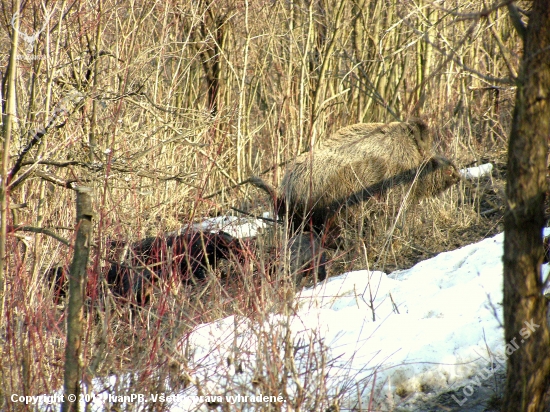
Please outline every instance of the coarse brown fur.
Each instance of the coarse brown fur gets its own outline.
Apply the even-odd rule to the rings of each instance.
[[[385,144],[393,144],[400,145],[407,141],[404,148],[412,141],[416,147],[416,150],[423,156],[429,156],[433,151],[433,139],[428,127],[422,120],[416,119],[412,119],[407,122],[375,123],[360,123],[347,126],[338,130],[323,141],[321,148],[336,152],[342,154],[352,151],[357,147],[364,145],[366,141],[379,142],[383,140]],[[397,146],[392,150],[399,150]]]
[[[258,178],[251,179],[251,183],[264,190],[272,196],[279,215],[284,214],[287,207],[292,222],[296,225],[303,223],[312,222],[314,230],[321,231],[329,220],[343,208],[352,208],[359,204],[364,208],[377,202],[396,204],[416,202],[425,197],[436,195],[447,189],[460,179],[457,169],[451,161],[435,154],[432,138],[425,124],[417,119],[407,122],[397,122],[386,124],[356,124],[341,129],[331,136],[320,149],[300,155],[284,176],[279,192]]]

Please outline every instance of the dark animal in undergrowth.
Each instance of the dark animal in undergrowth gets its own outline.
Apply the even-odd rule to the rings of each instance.
[[[294,236],[289,239],[287,246],[289,257],[289,269],[290,273],[295,279],[296,285],[301,285],[303,277],[308,277],[313,278],[315,282],[325,280],[327,276],[326,265],[326,252],[322,249],[320,240],[316,234],[312,232],[305,232]]]
[[[417,119],[409,122],[398,122],[386,124],[356,124],[337,131],[320,149],[301,155],[286,172],[278,191],[258,177],[253,177],[249,181],[269,194],[273,199],[278,215],[283,216],[288,210],[289,218],[295,227],[311,222],[315,231],[323,231],[334,216],[343,210],[366,209],[376,204],[395,205],[416,203],[422,198],[439,194],[460,180],[458,170],[451,161],[435,153],[431,136],[425,124]]]
[[[106,278],[110,290],[114,296],[125,299],[134,304],[142,306],[149,302],[152,294],[154,285],[158,280],[158,276],[152,271],[143,267],[134,267],[124,264],[114,263],[110,265]]]
[[[213,232],[194,230],[187,230],[182,233],[147,238],[133,243],[126,243],[118,241],[111,242],[111,249],[121,249],[119,258],[109,265],[105,278],[109,288],[116,297],[122,298],[132,303],[142,306],[148,302],[158,282],[165,280],[175,280],[184,284],[192,284],[207,280],[208,269],[217,269],[221,260],[240,259],[244,256],[244,249],[240,240],[222,231]],[[69,269],[63,266],[58,266],[48,270],[46,276],[53,289],[54,295],[57,299],[65,297],[68,289]]]
[[[150,237],[128,245],[124,248],[123,255],[118,263],[112,263],[106,277],[113,294],[129,299],[142,306],[148,302],[154,287],[161,280],[176,280],[185,284],[193,284],[206,280],[209,268],[216,269],[221,260],[240,259],[244,252],[240,240],[222,231],[212,232],[189,230],[180,234],[166,236]]]
[[[116,296],[130,299],[141,304],[146,302],[149,298],[152,273],[148,273],[145,269],[132,269],[128,266],[116,263],[112,263],[109,267],[106,277],[107,282],[112,293]],[[45,278],[50,286],[55,302],[58,303],[68,295],[70,274],[69,267],[65,266],[57,266],[47,270],[45,274]],[[90,289],[87,287],[85,292],[90,293]]]
[[[47,270],[45,274],[45,278],[48,283],[49,287],[51,288],[56,301],[65,297],[68,291],[69,272],[69,268],[66,266],[60,265],[51,268]]]
[[[69,292],[70,269],[70,265],[57,265],[46,270],[44,274],[44,279],[49,289],[51,290],[54,301],[57,304],[61,303],[68,296]],[[97,296],[97,283],[98,279],[97,275],[88,271],[84,280],[85,291],[87,298],[95,299]]]

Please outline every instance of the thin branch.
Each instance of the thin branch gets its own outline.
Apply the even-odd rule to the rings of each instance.
[[[214,197],[228,190],[234,189],[250,182],[251,178],[248,178],[240,182],[227,187],[225,187],[202,198],[205,199],[209,199]],[[277,167],[285,166],[294,160],[292,159],[285,161],[279,163],[279,164],[271,166],[258,174],[259,177],[273,170]],[[298,156],[308,151],[306,150],[298,154]]]
[[[75,189],[75,185],[77,182],[77,180],[65,180],[57,176],[54,173],[38,170],[36,172],[35,170],[35,175],[49,182],[65,188],[74,189]]]
[[[256,215],[245,211],[235,207],[230,207],[230,209],[242,214],[246,216],[252,217],[256,219],[265,221],[271,223],[283,223],[283,221],[282,220],[274,219]]]
[[[181,173],[173,175],[166,175],[162,177],[158,175],[162,171],[152,170],[148,171],[140,170],[127,166],[122,166],[118,164],[111,164],[111,170],[121,173],[132,173],[138,176],[160,181],[175,181],[186,184],[186,180],[195,175],[195,173]],[[94,172],[101,172],[105,170],[105,164],[100,162],[91,163],[87,162],[68,160],[61,161],[45,160],[37,160],[33,161],[23,162],[22,166],[31,165],[45,165],[59,167],[63,167],[78,166]],[[33,174],[60,186],[74,189],[74,184],[78,180],[64,180],[58,177],[54,174],[50,172],[36,170]],[[12,184],[19,186],[21,178]],[[24,175],[25,180],[30,176]]]
[[[36,233],[44,234],[51,237],[67,246],[71,245],[69,241],[61,236],[50,230],[42,227],[24,226],[17,226],[13,227],[7,227],[10,232],[22,231]]]
[[[84,95],[76,90],[73,90],[58,103],[52,115],[45,126],[41,130],[36,131],[34,135],[18,156],[13,167],[12,168],[9,173],[7,182],[11,187],[10,183],[11,179],[18,173],[22,166],[24,159],[31,149],[41,143],[42,138],[49,130],[53,128],[57,119],[63,115],[67,117],[58,125],[54,127],[58,129],[64,127],[71,114],[75,112],[76,108],[71,112],[69,112],[68,107],[70,103],[77,105],[83,102],[84,98]]]
[[[434,3],[433,6],[451,15],[456,17],[455,22],[467,20],[476,20],[487,17],[487,16],[505,6],[509,7],[517,0],[505,0],[488,8],[484,8],[483,10],[477,12],[469,13],[461,13],[450,10],[440,6]]]
[[[66,160],[58,161],[52,160],[34,159],[22,163],[22,166],[37,165],[45,165],[58,167],[81,166],[93,171],[101,171],[104,166],[100,163],[91,163],[73,160]]]
[[[526,32],[527,31],[526,27],[521,19],[521,16],[516,5],[512,1],[508,4],[507,4],[509,15],[513,25],[521,39],[525,42]]]

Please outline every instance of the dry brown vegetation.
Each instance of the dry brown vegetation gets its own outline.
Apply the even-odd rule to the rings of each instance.
[[[184,358],[175,356],[173,346],[195,325],[234,313],[260,320],[273,310],[291,314],[293,287],[272,274],[270,259],[252,252],[232,270],[240,274],[227,285],[214,278],[200,291],[175,284],[161,285],[146,308],[137,311],[118,304],[106,290],[104,279],[111,240],[134,240],[178,229],[210,215],[237,214],[232,207],[258,213],[271,207],[266,195],[244,182],[255,173],[277,186],[288,163],[342,127],[356,122],[387,122],[420,116],[429,125],[439,150],[462,167],[488,162],[495,164],[493,175],[478,182],[462,182],[437,199],[429,199],[404,214],[388,210],[362,239],[355,238],[333,254],[331,272],[366,266],[387,270],[406,267],[423,258],[501,231],[506,147],[521,43],[505,8],[495,8],[484,14],[478,1],[429,2],[344,0],[330,1],[199,0],[118,2],[103,0],[93,1],[25,2],[18,16],[11,1],[0,2],[0,49],[3,69],[8,63],[15,20],[19,20],[20,37],[17,64],[17,108],[10,146],[7,227],[5,275],[5,317],[1,320],[0,401],[1,410],[20,410],[7,399],[13,393],[34,395],[52,392],[62,386],[65,315],[63,304],[57,305],[45,276],[49,268],[70,263],[75,233],[75,185],[92,187],[94,208],[93,249],[88,271],[90,293],[84,327],[83,355],[84,381],[130,371],[135,372],[135,392],[161,392],[169,379],[175,389],[190,384]],[[326,409],[335,402],[321,390],[289,399],[294,409]],[[267,349],[262,387],[277,393],[283,366],[274,364]],[[34,41],[27,36],[40,33]]]

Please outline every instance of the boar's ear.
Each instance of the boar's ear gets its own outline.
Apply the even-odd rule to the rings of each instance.
[[[418,149],[422,155],[426,155],[432,150],[433,142],[433,138],[430,132],[427,124],[422,120],[418,118],[412,118],[407,121],[407,127],[411,137],[413,137]]]
[[[428,125],[423,120],[419,118],[413,117],[406,122],[413,127],[416,127],[421,133],[422,134],[428,130]]]

